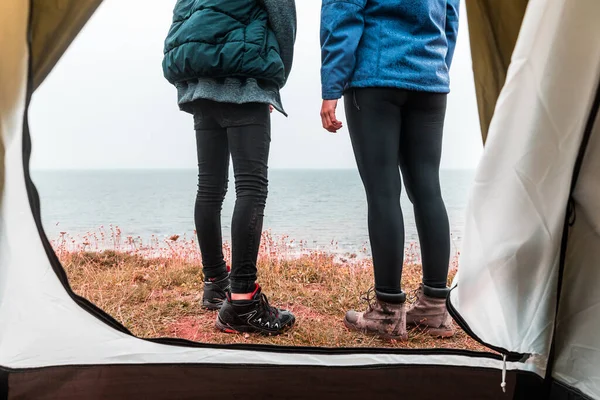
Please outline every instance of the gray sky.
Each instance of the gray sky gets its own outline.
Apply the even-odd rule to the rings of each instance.
[[[161,68],[163,41],[170,24],[174,0],[105,0],[102,5],[46,81],[34,96],[30,116],[33,139],[32,167],[36,169],[161,168],[196,168],[195,142],[192,117],[177,110],[175,89],[163,78]],[[346,128],[334,135],[325,132],[320,125],[319,31],[320,0],[298,0],[298,31],[294,69],[282,96],[289,118],[273,113],[273,137],[270,160],[272,168],[354,168],[355,164]],[[442,168],[475,168],[482,151],[474,89],[465,12],[463,7],[461,30],[452,68],[452,92],[449,99]],[[344,122],[342,106],[338,113]]]

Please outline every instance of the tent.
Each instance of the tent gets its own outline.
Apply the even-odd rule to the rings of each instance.
[[[331,349],[236,345],[218,346],[171,339],[146,340],[134,337],[121,324],[70,289],[67,277],[48,241],[41,224],[39,198],[29,175],[30,138],[27,117],[29,99],[99,4],[101,0],[2,0],[0,7],[0,267],[0,399],[182,399],[251,397],[317,398],[504,399],[600,399],[600,131],[598,120],[600,69],[600,6],[599,0],[467,0],[475,80],[485,149],[470,197],[460,269],[448,305],[458,325],[495,352],[485,353],[453,350]]]

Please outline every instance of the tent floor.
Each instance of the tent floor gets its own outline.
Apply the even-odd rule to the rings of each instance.
[[[530,399],[543,398],[543,380],[532,373],[507,371],[507,392],[503,393],[500,387],[501,371],[493,369],[462,367],[416,365],[408,366],[354,367],[253,366],[199,365],[144,365],[109,365],[53,367],[23,370],[0,370],[0,399],[64,399],[68,400],[125,399],[138,399],[151,400],[174,399],[282,398],[289,399],[320,398],[349,400],[354,399],[464,399]],[[551,400],[577,400],[586,398],[565,387],[555,383]]]

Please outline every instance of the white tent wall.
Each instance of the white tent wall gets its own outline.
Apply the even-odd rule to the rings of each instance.
[[[596,0],[530,0],[503,90],[497,104],[485,150],[476,175],[467,212],[464,239],[459,272],[450,301],[462,320],[480,340],[503,351],[533,355],[538,365],[544,367],[550,349],[555,315],[557,284],[563,229],[573,170],[600,77],[600,3]]]
[[[556,334],[556,354],[553,375],[558,381],[578,389],[582,392],[595,398],[600,398],[600,180],[600,114],[596,119],[583,161],[581,170],[573,196],[574,202],[574,223],[569,232]]]

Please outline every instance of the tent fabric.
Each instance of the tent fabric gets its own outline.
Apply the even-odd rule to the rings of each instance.
[[[549,354],[554,325],[557,287],[563,228],[574,167],[600,79],[600,24],[596,23],[600,15],[600,2],[593,0],[574,1],[566,0],[530,0],[504,87],[498,100],[484,153],[477,172],[468,207],[460,266],[456,286],[451,295],[451,303],[471,330],[481,341],[510,352],[532,355],[543,366]],[[597,227],[598,202],[590,203],[595,198],[599,169],[582,170],[583,177],[577,188],[579,194],[580,208],[587,204],[588,210],[580,224]],[[566,259],[566,269],[575,268],[571,264],[597,269],[598,260],[592,252]],[[600,359],[596,358],[584,371],[600,370]],[[600,247],[600,240],[587,235],[588,246]],[[582,335],[591,335],[591,321],[582,328]],[[600,398],[600,389],[591,393]],[[597,343],[588,337],[588,344]],[[567,279],[565,285],[575,284]]]
[[[34,88],[38,87],[47,76],[71,43],[100,4],[102,0],[33,0],[33,5],[31,17],[32,49]]]
[[[16,40],[25,37],[28,28],[21,23],[27,20],[27,9],[14,1],[2,2],[0,10],[0,128],[0,208],[5,197],[5,184],[7,179],[5,167],[6,163],[5,156],[6,147],[15,141],[20,131],[23,117],[23,106],[26,96],[26,87],[23,83],[28,69],[27,51],[23,46],[22,40]],[[7,235],[3,215],[9,210],[3,209],[0,215],[0,239]],[[3,287],[6,283],[3,274],[7,270],[0,267],[0,299],[3,292]],[[0,253],[0,258],[4,255]],[[5,265],[0,262],[0,266]]]
[[[528,0],[466,0],[468,22],[473,68],[479,115],[483,141],[485,143],[497,100],[506,80],[506,75],[528,3]]]
[[[574,203],[573,223],[569,233],[560,305],[557,323],[556,342],[556,358],[553,370],[554,378],[586,393],[600,396],[600,284],[600,215],[599,211],[600,205],[600,114],[596,117],[594,126],[582,165],[581,171],[573,197]],[[596,98],[596,107],[600,106],[600,86]]]

